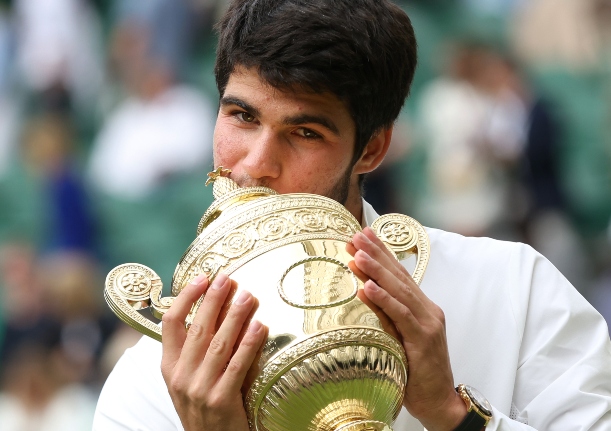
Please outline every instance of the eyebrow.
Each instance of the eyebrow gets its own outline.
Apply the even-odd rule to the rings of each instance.
[[[321,125],[333,133],[339,136],[339,130],[332,120],[325,116],[306,114],[301,114],[283,118],[283,125],[298,125],[310,123]],[[256,108],[243,100],[239,98],[231,96],[227,96],[220,99],[221,106],[235,105],[243,109],[256,117],[260,117],[260,111]]]
[[[302,114],[291,117],[287,117],[283,120],[283,124],[288,125],[297,125],[311,123],[318,124],[324,127],[335,134],[339,136],[339,131],[335,124],[328,118],[324,116],[312,115],[306,114]]]
[[[222,106],[235,105],[243,109],[252,115],[256,117],[260,117],[260,112],[258,109],[239,98],[230,96],[222,97],[220,101],[220,105]]]

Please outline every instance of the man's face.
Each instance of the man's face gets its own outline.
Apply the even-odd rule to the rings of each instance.
[[[331,94],[315,94],[304,92],[286,92],[278,90],[261,80],[257,72],[251,69],[239,68],[231,75],[221,102],[214,135],[214,165],[232,169],[231,177],[242,186],[267,186],[281,193],[303,192],[324,195],[345,204],[350,187],[358,187],[356,176],[352,174],[351,162],[355,139],[355,125],[344,103]]]

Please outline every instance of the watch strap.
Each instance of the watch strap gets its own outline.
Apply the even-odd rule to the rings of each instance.
[[[485,426],[487,422],[485,418],[481,416],[478,412],[473,409],[468,412],[466,417],[464,419],[453,431],[480,431]]]

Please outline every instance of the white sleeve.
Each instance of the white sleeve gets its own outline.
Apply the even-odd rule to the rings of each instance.
[[[118,362],[107,380],[100,395],[94,416],[93,431],[182,431],[183,429],[168,392],[160,370],[161,356],[161,343],[148,337],[144,336],[135,346],[127,350]]]
[[[518,328],[523,329],[512,401],[512,420],[497,411],[486,431],[535,430],[544,431],[602,431],[611,429],[611,349],[608,326],[602,317],[575,289],[549,261],[528,247],[529,251],[522,254],[518,283],[521,287],[512,289],[514,293],[511,299]]]

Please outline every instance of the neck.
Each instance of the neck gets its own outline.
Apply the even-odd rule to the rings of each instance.
[[[358,178],[357,181],[351,184],[350,189],[348,196],[344,205],[362,226],[363,223],[363,210],[362,197],[360,192],[360,188],[358,184]]]

